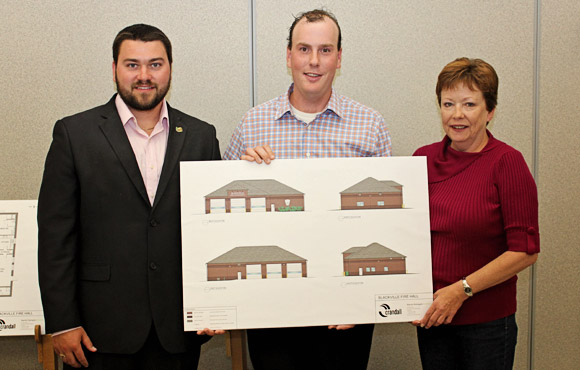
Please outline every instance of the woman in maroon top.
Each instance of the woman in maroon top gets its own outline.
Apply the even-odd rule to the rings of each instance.
[[[486,127],[494,115],[497,102],[498,78],[492,66],[479,59],[459,58],[445,66],[439,75],[436,90],[441,111],[442,125],[446,135],[442,141],[418,149],[414,155],[427,157],[430,204],[434,301],[422,319],[412,323],[418,327],[418,339],[423,369],[512,369],[517,335],[517,326],[515,322],[516,300],[516,274],[535,262],[539,248],[537,190],[529,170],[520,152],[493,137]]]

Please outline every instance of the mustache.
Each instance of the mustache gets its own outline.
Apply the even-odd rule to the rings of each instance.
[[[139,80],[133,84],[132,83],[132,87],[141,86],[145,85],[150,86],[157,87],[157,85],[156,83],[152,83],[151,80]]]

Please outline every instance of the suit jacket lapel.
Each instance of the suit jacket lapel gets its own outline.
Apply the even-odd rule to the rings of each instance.
[[[100,127],[134,185],[147,204],[150,204],[142,176],[137,163],[134,152],[128,139],[122,123],[117,112],[114,100],[115,96],[104,106]]]
[[[179,163],[180,154],[185,141],[187,127],[182,124],[182,117],[178,114],[168,105],[169,123],[169,132],[167,146],[163,166],[154,201],[153,208],[154,209],[162,197],[172,176],[172,175]]]

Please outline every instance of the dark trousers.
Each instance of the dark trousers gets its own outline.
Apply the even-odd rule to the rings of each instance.
[[[86,357],[89,364],[89,370],[188,370],[197,369],[200,353],[200,342],[196,336],[195,332],[187,333],[192,338],[188,343],[188,351],[184,353],[173,354],[166,351],[160,343],[154,328],[152,327],[145,343],[141,349],[135,354],[111,354],[96,352],[84,351]],[[65,364],[62,368],[65,370],[73,368]]]
[[[512,369],[514,360],[515,348],[517,340],[517,326],[514,314],[501,319],[479,324],[465,325],[444,325],[428,329],[417,328],[418,341],[422,365],[424,370],[505,370]]]
[[[371,346],[374,327],[373,323],[364,325],[358,325],[348,330],[331,330],[326,327],[309,327],[289,328],[257,329],[247,330],[249,352],[254,370],[307,370],[311,369],[322,370],[326,369],[339,370],[363,370],[367,368]]]

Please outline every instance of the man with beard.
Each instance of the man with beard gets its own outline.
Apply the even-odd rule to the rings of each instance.
[[[93,369],[189,369],[197,367],[201,345],[207,338],[183,331],[179,167],[179,161],[208,160],[221,159],[215,127],[170,107],[164,99],[170,87],[172,62],[171,42],[162,31],[149,25],[137,24],[126,28],[117,35],[113,44],[113,73],[118,93],[106,104],[60,120],[55,125],[52,144],[48,153],[38,202],[39,250],[39,278],[47,332],[52,333],[55,351],[62,359],[66,368],[89,367]]]

